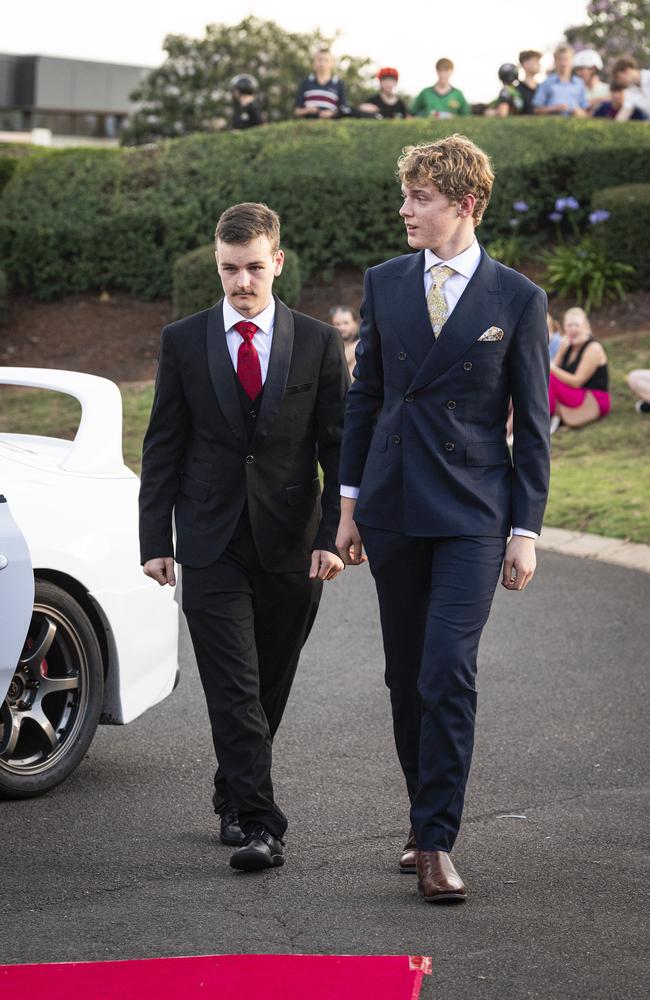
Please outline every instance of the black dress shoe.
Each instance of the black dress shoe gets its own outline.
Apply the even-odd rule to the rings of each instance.
[[[253,871],[284,865],[284,858],[282,841],[274,836],[266,827],[260,826],[252,831],[248,836],[245,844],[233,853],[230,859],[230,866],[240,871]]]
[[[234,810],[230,810],[221,815],[220,820],[220,840],[225,845],[237,847],[245,843],[246,837],[239,823],[238,811]]]

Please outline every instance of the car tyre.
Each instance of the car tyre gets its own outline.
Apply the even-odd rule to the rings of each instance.
[[[8,693],[0,710],[0,798],[23,799],[43,794],[67,778],[84,757],[93,738],[102,709],[104,680],[102,656],[97,637],[89,618],[77,600],[57,584],[36,578],[34,608],[25,644]]]

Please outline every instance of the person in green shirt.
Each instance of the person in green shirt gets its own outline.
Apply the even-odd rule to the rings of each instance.
[[[438,60],[436,64],[437,80],[433,86],[423,89],[413,101],[411,107],[411,112],[418,117],[450,118],[457,115],[466,116],[471,114],[471,109],[462,91],[451,86],[450,80],[454,69],[454,63],[449,59],[443,58]]]

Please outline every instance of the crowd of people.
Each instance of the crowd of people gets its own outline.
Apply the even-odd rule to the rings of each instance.
[[[601,56],[594,49],[583,49],[576,53],[569,44],[560,44],[555,51],[553,70],[542,80],[542,53],[532,49],[520,51],[517,63],[503,63],[498,70],[500,88],[495,99],[487,104],[470,104],[462,91],[451,83],[455,65],[448,57],[436,61],[436,80],[408,101],[398,95],[399,71],[394,67],[381,67],[377,73],[378,89],[354,108],[348,101],[345,83],[336,72],[334,56],[327,48],[315,52],[312,70],[298,86],[293,116],[302,119],[331,119],[351,116],[370,119],[445,118],[482,114],[488,117],[507,117],[511,115],[551,115],[565,117],[599,117],[620,120],[650,120],[650,70],[641,68],[633,57],[625,56],[615,60],[606,77]],[[233,104],[232,128],[238,130],[263,124],[258,82],[250,74],[240,74],[231,81]]]

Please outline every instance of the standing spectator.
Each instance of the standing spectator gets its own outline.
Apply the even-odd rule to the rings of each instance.
[[[597,106],[593,113],[593,117],[616,119],[620,111],[624,108],[625,102],[625,92],[626,88],[620,83],[613,81],[610,86],[610,92],[609,99],[604,101]],[[647,120],[648,116],[642,112],[639,108],[634,107],[628,120]]]
[[[537,75],[540,73],[542,53],[535,50],[524,50],[519,53],[519,62],[524,72],[524,79],[519,81],[519,90],[524,102],[523,114],[534,114],[533,99],[538,86]]]
[[[313,63],[314,71],[303,80],[298,89],[294,111],[296,117],[327,119],[338,117],[349,112],[344,82],[334,72],[334,59],[329,49],[319,49],[315,54]]]
[[[411,111],[416,117],[450,118],[457,115],[466,116],[471,115],[471,109],[462,92],[458,89],[451,86],[450,80],[454,70],[454,64],[450,59],[442,58],[436,64],[437,79],[435,84],[422,90],[418,96],[412,101]]]
[[[408,110],[403,100],[397,96],[396,89],[399,77],[398,71],[391,67],[383,67],[376,73],[379,80],[379,92],[371,97],[359,106],[359,111],[377,118],[385,119],[404,118],[409,117]]]
[[[602,345],[594,339],[587,315],[582,308],[571,308],[565,313],[563,322],[564,336],[554,360],[550,365],[549,388],[549,401],[552,433],[563,423],[570,427],[579,427],[605,416],[610,410],[611,402],[609,393],[607,356]]]
[[[573,49],[568,45],[562,44],[556,50],[554,71],[538,86],[533,99],[534,113],[542,115],[560,115],[566,117],[587,117],[589,104],[583,81],[572,75]]]
[[[633,117],[634,109],[641,111],[646,117],[650,117],[650,69],[640,69],[637,60],[630,56],[625,56],[616,61],[612,69],[612,77],[615,83],[620,83],[626,90],[623,107],[617,115],[617,120],[627,120]]]
[[[257,81],[253,76],[246,74],[241,74],[234,77],[231,82],[233,106],[232,130],[242,130],[263,124],[261,113],[256,103],[256,95],[258,87]]]
[[[489,117],[507,117],[512,114],[520,114],[524,112],[524,100],[519,88],[517,67],[512,63],[505,63],[499,68],[498,75],[502,86],[497,98],[486,108],[485,115]]]
[[[338,330],[343,341],[346,360],[351,377],[355,364],[355,355],[356,347],[359,341],[359,325],[352,307],[341,305],[337,305],[331,309],[329,314],[332,325]]]
[[[635,406],[636,411],[641,414],[650,414],[650,369],[638,369],[629,372],[626,376],[626,381],[633,395],[636,397]]]
[[[577,53],[573,61],[573,72],[583,80],[591,113],[604,101],[610,97],[610,88],[601,78],[600,74],[603,68],[602,58],[594,49],[584,49]]]

